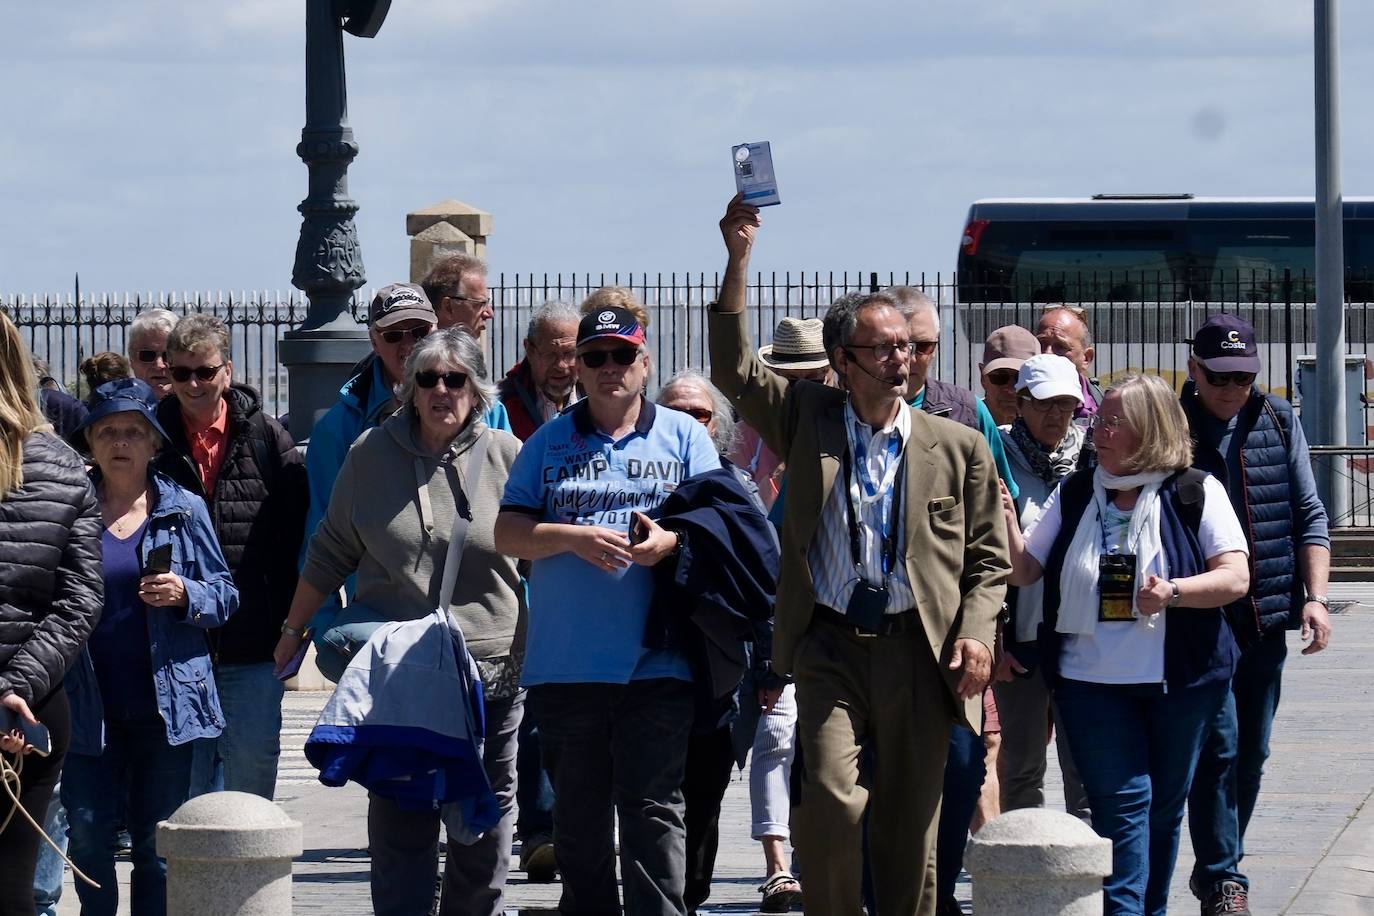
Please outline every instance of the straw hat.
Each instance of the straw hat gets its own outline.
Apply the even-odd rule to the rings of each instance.
[[[767,366],[774,369],[796,369],[801,370],[825,368],[829,366],[829,360],[824,348],[821,318],[803,319],[785,317],[776,325],[773,343],[759,348],[758,357]]]

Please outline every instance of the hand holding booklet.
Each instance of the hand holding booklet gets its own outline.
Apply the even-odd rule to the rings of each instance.
[[[742,195],[743,202],[758,207],[781,204],[771,156],[771,147],[767,140],[740,144],[733,147],[734,171],[737,191]]]

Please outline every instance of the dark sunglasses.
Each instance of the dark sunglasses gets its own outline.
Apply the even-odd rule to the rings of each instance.
[[[202,366],[194,368],[179,366],[170,367],[170,374],[174,381],[183,383],[189,381],[193,373],[201,382],[210,382],[224,367],[224,363],[216,366]]]
[[[1216,373],[1202,366],[1203,373],[1209,385],[1216,387],[1223,387],[1229,383],[1242,388],[1250,389],[1257,377],[1257,373],[1247,372]]]
[[[1002,387],[1014,383],[1018,377],[1018,371],[1010,369],[999,369],[986,373],[985,377],[987,382],[995,386]]]
[[[155,363],[159,358],[166,362],[168,358],[167,352],[150,349],[138,349],[135,355],[137,360],[142,363]]]
[[[676,408],[690,416],[703,425],[708,425],[714,418],[714,413],[710,410],[702,408]]]
[[[430,330],[429,326],[421,326],[409,329],[384,331],[380,332],[381,338],[388,344],[397,344],[404,340],[407,335],[417,341],[422,339],[427,336]]]
[[[939,341],[929,340],[919,340],[913,339],[908,341],[909,348],[914,354],[921,355],[930,355],[936,348]]]
[[[468,379],[468,373],[459,371],[452,371],[441,373],[429,370],[416,371],[414,378],[415,383],[419,388],[433,389],[442,378],[447,390],[456,391],[465,387]]]
[[[579,358],[587,368],[597,369],[604,366],[608,358],[612,359],[617,365],[626,367],[632,365],[637,360],[640,351],[632,347],[623,347],[610,350],[594,350],[579,354]]]

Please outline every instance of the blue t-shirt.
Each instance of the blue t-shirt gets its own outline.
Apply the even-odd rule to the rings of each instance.
[[[523,512],[546,522],[600,526],[628,533],[633,510],[649,513],[667,498],[685,478],[720,467],[720,460],[704,427],[686,413],[660,408],[645,399],[635,430],[617,442],[595,429],[586,400],[542,426],[526,441],[511,470],[502,501],[502,510]],[[678,652],[645,650],[642,645],[653,588],[652,569],[636,565],[618,572],[604,571],[567,552],[533,561],[529,578],[529,623],[522,681],[527,686],[549,683],[627,683],[632,680],[667,677],[692,680],[686,659]]]
[[[149,636],[146,619],[147,610],[139,595],[139,582],[142,576],[139,548],[147,525],[147,520],[126,539],[119,538],[106,528],[102,536],[102,554],[104,589],[104,606],[99,622],[89,638],[89,649],[96,674],[106,719],[120,721],[159,716],[154,689]]]

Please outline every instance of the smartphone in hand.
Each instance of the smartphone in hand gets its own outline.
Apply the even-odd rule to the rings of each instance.
[[[6,707],[0,707],[0,733],[8,735],[11,731],[18,731],[23,734],[25,743],[33,747],[33,752],[45,757],[50,755],[52,751],[50,735],[47,728],[41,724],[32,724],[25,721],[14,711]]]
[[[172,564],[172,546],[170,542],[154,548],[150,551],[142,575],[147,576],[170,573]]]
[[[649,534],[649,527],[644,521],[644,516],[636,512],[632,517],[632,520],[628,534],[629,541],[631,546],[635,546],[646,541]]]

